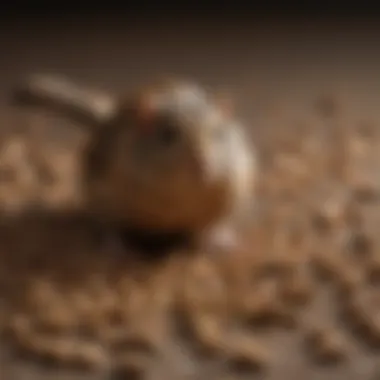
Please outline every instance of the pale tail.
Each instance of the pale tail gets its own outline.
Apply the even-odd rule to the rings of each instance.
[[[115,100],[111,95],[95,91],[78,85],[61,76],[41,74],[31,76],[15,87],[12,96],[13,103],[17,105],[28,106],[39,106],[59,112],[63,115],[88,125],[102,124],[113,114],[115,105]]]

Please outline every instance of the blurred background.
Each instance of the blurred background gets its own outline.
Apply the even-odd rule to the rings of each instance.
[[[73,222],[45,220],[0,223],[0,319],[5,342],[0,354],[0,377],[5,380],[61,378],[111,379],[108,349],[118,358],[113,379],[238,379],[243,378],[288,379],[348,379],[374,380],[380,378],[378,350],[380,338],[378,281],[380,270],[377,231],[380,214],[378,203],[380,151],[376,135],[380,121],[380,20],[374,6],[312,2],[290,5],[270,3],[230,7],[219,4],[200,7],[138,4],[123,7],[101,4],[13,3],[0,4],[0,125],[9,132],[27,130],[25,140],[2,137],[0,203],[16,209],[26,199],[59,203],[75,193],[71,185],[79,158],[65,152],[80,149],[81,132],[68,128],[66,120],[9,106],[8,96],[15,83],[30,73],[57,73],[108,92],[123,93],[164,73],[183,76],[231,93],[265,163],[260,195],[267,218],[253,228],[249,258],[239,255],[214,262],[203,258],[170,261],[146,270],[114,255],[94,255],[84,226]],[[167,310],[191,317],[192,334],[213,358],[203,352],[199,357],[176,338],[169,338],[174,323]],[[41,185],[35,185],[29,174],[35,162],[42,162],[57,181],[56,186],[40,172]],[[353,130],[362,126],[373,128],[370,141]],[[247,316],[253,340],[240,340]],[[44,157],[23,152],[30,139]],[[159,355],[147,363],[157,339],[163,347]],[[324,273],[328,284],[310,273],[316,268]],[[260,324],[273,318],[281,331]],[[225,318],[234,331],[225,338]],[[310,349],[318,364],[303,357]],[[129,319],[131,313],[140,323],[137,328]],[[135,341],[125,331],[139,332]],[[334,363],[327,370],[320,362]],[[17,356],[7,349],[16,346]],[[114,343],[121,335],[125,341]],[[68,138],[61,130],[70,130]]]
[[[38,71],[58,72],[108,90],[123,91],[158,74],[167,73],[197,78],[201,82],[228,89],[237,99],[237,103],[248,117],[258,115],[268,102],[275,103],[277,98],[302,99],[317,92],[347,91],[360,97],[370,95],[369,103],[375,103],[379,92],[377,69],[380,57],[377,47],[380,33],[376,14],[368,5],[358,8],[348,4],[338,6],[309,3],[284,6],[280,4],[252,5],[252,9],[236,4],[235,8],[218,5],[197,8],[184,5],[182,10],[159,5],[154,8],[143,4],[123,8],[110,5],[109,9],[93,5],[89,8],[84,4],[77,7],[39,4],[19,6],[15,3],[2,5],[0,39],[3,53],[1,58],[2,96],[20,75]]]

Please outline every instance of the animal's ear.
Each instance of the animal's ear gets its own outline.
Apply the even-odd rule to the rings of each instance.
[[[154,120],[156,115],[156,108],[154,102],[154,92],[148,89],[144,89],[128,97],[123,97],[119,98],[119,105],[116,118],[119,123],[140,129],[142,131],[149,131],[154,124]]]
[[[139,124],[144,125],[150,124],[154,117],[155,112],[154,101],[153,92],[149,91],[144,91],[139,94],[136,98],[135,104],[135,108],[137,120]]]
[[[226,92],[219,92],[214,95],[214,100],[217,106],[221,111],[223,115],[227,118],[229,118],[233,116],[235,112],[235,104],[233,99],[231,95]]]

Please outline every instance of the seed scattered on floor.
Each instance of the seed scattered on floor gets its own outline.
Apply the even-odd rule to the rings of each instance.
[[[362,291],[358,290],[357,293],[344,303],[341,312],[341,316],[342,320],[348,327],[359,341],[373,349],[377,349],[380,348],[380,317],[377,309],[378,305],[374,305],[372,299],[366,296]]]
[[[282,287],[280,291],[285,303],[286,302],[293,306],[306,306],[312,299],[314,295],[315,291],[315,285],[312,281],[310,275],[305,273],[298,273],[291,275],[283,281]]]
[[[356,293],[357,289],[364,285],[364,275],[362,270],[360,267],[345,265],[341,269],[336,278],[335,285],[340,302],[343,302],[351,297]]]
[[[317,364],[328,365],[334,365],[339,363],[348,358],[348,340],[343,336],[339,330],[330,328],[316,327],[305,333],[305,346],[311,360]]]
[[[234,371],[241,373],[252,372],[260,372],[264,370],[268,367],[270,359],[269,353],[265,347],[261,344],[253,339],[245,338],[241,338],[231,343],[230,347],[228,348],[227,361],[228,366]]]
[[[380,283],[380,257],[375,257],[370,260],[368,260],[365,270],[365,276],[368,283],[373,286],[378,286]]]
[[[217,317],[213,316],[203,315],[198,315],[194,320],[194,324],[193,328],[194,334],[194,342],[196,350],[205,357],[216,357],[220,355],[224,352],[225,348],[225,332],[221,323]]]
[[[113,352],[126,352],[143,353],[148,355],[152,355],[156,353],[158,349],[154,343],[147,337],[137,333],[133,333],[127,329],[118,328],[120,329],[115,330],[113,334],[108,336],[107,342],[109,346]]]
[[[369,258],[373,254],[374,248],[374,243],[370,236],[363,232],[358,231],[358,232],[353,233],[350,239],[349,249],[354,258],[361,260],[365,260]]]
[[[112,380],[137,380],[144,379],[146,369],[148,365],[147,358],[143,356],[139,355],[132,355],[128,354],[118,356],[114,363],[112,368],[110,377],[108,377]]]

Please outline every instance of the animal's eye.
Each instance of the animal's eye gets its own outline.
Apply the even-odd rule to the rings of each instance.
[[[171,145],[177,141],[179,140],[180,134],[178,128],[171,121],[163,119],[157,125],[155,134],[158,140],[162,143],[166,145]]]

